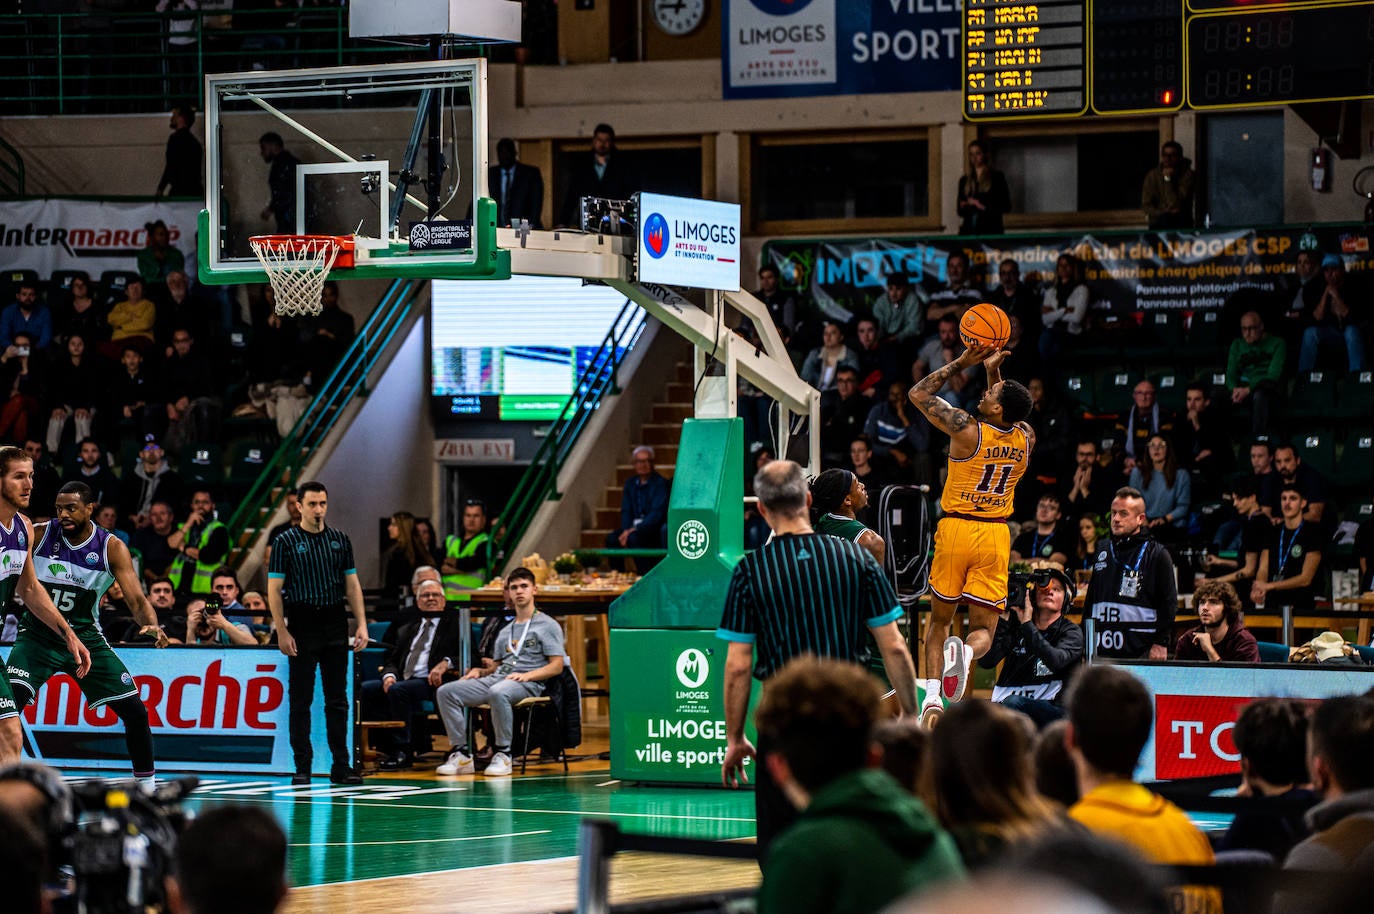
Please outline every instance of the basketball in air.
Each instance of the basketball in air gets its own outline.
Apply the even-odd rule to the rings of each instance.
[[[1009,318],[1003,310],[991,303],[981,303],[972,307],[965,313],[960,322],[960,335],[965,345],[970,348],[981,347],[1003,347],[1010,337],[1010,325]]]

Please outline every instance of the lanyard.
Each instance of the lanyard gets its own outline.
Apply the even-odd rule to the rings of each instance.
[[[1126,566],[1122,566],[1125,570],[1133,573],[1138,572],[1139,567],[1143,558],[1143,554],[1148,544],[1148,540],[1142,543],[1139,551],[1133,564]],[[1114,563],[1120,565],[1122,564],[1117,557],[1114,546],[1114,542],[1110,542],[1109,547]]]
[[[513,652],[512,663],[518,661],[519,654],[527,635],[534,616],[532,615],[526,622],[518,642],[508,642],[508,648]]]
[[[1033,543],[1032,556],[1039,557],[1042,544],[1042,540],[1039,534],[1035,533],[1033,536]],[[1055,534],[1053,532],[1044,536],[1043,543],[1049,544]]]
[[[1285,542],[1284,537],[1284,529],[1280,530],[1279,537],[1280,543],[1279,562],[1275,580],[1283,579],[1285,567],[1291,555],[1291,551],[1296,541],[1306,522],[1301,520],[1299,525],[1293,532],[1292,536]]]

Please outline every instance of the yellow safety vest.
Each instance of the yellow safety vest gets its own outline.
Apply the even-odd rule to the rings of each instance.
[[[223,562],[205,563],[191,559],[183,553],[179,553],[174,560],[167,575],[175,590],[180,590],[181,583],[186,565],[194,565],[189,593],[198,594],[212,594],[212,573]],[[213,531],[226,527],[218,521],[213,521],[202,530],[199,542],[195,548],[203,551]]]
[[[460,596],[463,591],[480,588],[485,585],[487,578],[487,570],[485,566],[474,572],[460,572],[442,575],[442,579],[447,597],[451,599]],[[485,549],[488,536],[485,532],[478,534],[464,544],[457,535],[450,535],[446,540],[446,559],[465,559],[475,556],[479,549]]]

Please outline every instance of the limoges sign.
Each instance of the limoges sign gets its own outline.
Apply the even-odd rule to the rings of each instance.
[[[737,292],[740,288],[739,258],[740,254],[740,205],[647,193],[638,196],[638,213],[637,278],[640,283],[650,283]]]

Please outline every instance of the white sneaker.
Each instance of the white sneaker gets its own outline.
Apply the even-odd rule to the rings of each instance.
[[[962,639],[956,636],[950,636],[944,643],[942,655],[944,660],[941,684],[942,697],[948,702],[957,702],[964,696],[972,660],[972,648],[965,644]]]
[[[500,777],[512,775],[512,762],[511,758],[507,753],[501,752],[497,752],[493,756],[490,762],[484,770],[484,775],[490,777]]]
[[[919,718],[921,726],[927,729],[932,729],[944,713],[944,705],[938,692],[928,691],[925,695],[920,708]]]
[[[437,775],[468,775],[473,774],[475,770],[472,758],[459,749],[453,749],[449,753],[445,761],[434,770]]]

